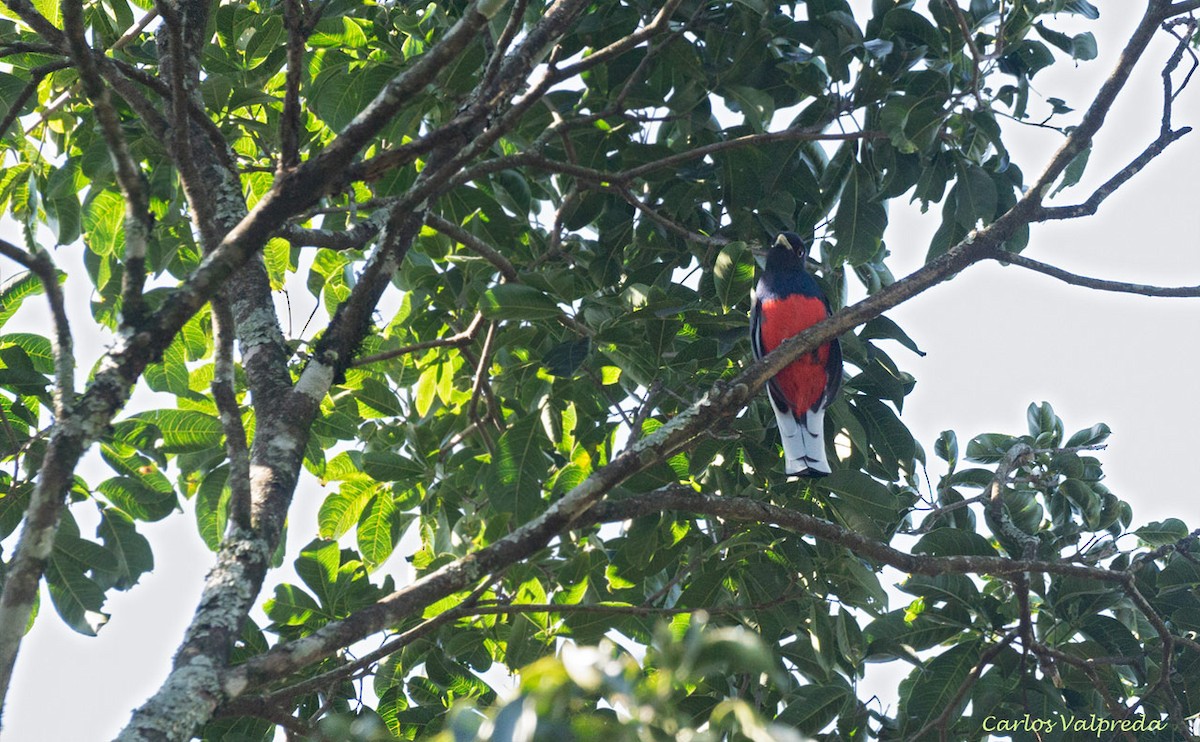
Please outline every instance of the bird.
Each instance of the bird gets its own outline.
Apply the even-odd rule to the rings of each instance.
[[[785,456],[785,473],[790,476],[821,477],[831,473],[824,441],[825,410],[837,394],[842,380],[842,354],[838,340],[834,339],[795,360],[767,382],[768,395],[778,424]],[[752,294],[751,337],[754,359],[761,359],[787,339],[827,318],[831,313],[830,302],[806,266],[809,245],[796,233],[782,232],[768,251],[764,269]]]

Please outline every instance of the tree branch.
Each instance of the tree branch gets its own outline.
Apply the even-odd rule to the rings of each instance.
[[[1068,219],[1094,215],[1104,200],[1140,171],[1171,144],[1190,132],[1192,127],[1172,128],[1172,110],[1173,102],[1178,93],[1173,88],[1172,75],[1179,65],[1198,24],[1194,18],[1176,20],[1167,26],[1178,24],[1186,26],[1187,30],[1184,34],[1177,34],[1169,28],[1179,42],[1162,69],[1163,101],[1161,122],[1159,136],[1131,162],[1093,192],[1089,198],[1081,204],[1059,207],[1042,207],[1036,217],[1037,221]],[[1180,88],[1180,92],[1192,76],[1190,72]]]
[[[229,463],[228,485],[231,491],[229,512],[231,519],[238,529],[248,532],[251,528],[251,495],[249,455],[246,433],[241,416],[241,408],[235,396],[235,368],[233,358],[233,344],[235,325],[232,313],[223,297],[214,297],[211,303],[214,353],[214,376],[210,386],[225,436],[226,453]]]
[[[80,76],[84,91],[93,104],[95,115],[114,163],[115,176],[125,201],[125,249],[122,291],[122,325],[126,332],[140,330],[143,312],[142,295],[146,273],[145,262],[152,221],[142,172],[130,152],[108,89],[99,72],[94,55],[86,40],[82,0],[64,0],[61,5],[70,53]]]
[[[528,0],[516,0],[500,36],[497,40],[482,77],[481,87],[490,88],[493,84],[499,71],[502,61],[523,22]]]
[[[36,33],[55,48],[64,52],[67,52],[67,41],[65,35],[44,16],[27,0],[5,0],[5,5]]]
[[[1101,87],[1079,123],[1051,159],[1037,180],[1026,193],[1021,202],[1029,202],[1034,211],[1033,220],[1036,220],[1036,208],[1032,204],[1040,205],[1053,183],[1063,171],[1091,142],[1095,134],[1103,124],[1116,98],[1127,82],[1134,66],[1143,55],[1159,24],[1173,14],[1171,6],[1159,0],[1150,0],[1143,16],[1135,28],[1121,53],[1116,67]]]
[[[380,232],[388,217],[388,209],[379,209],[368,218],[345,230],[339,231],[325,229],[303,228],[291,223],[286,224],[279,230],[279,235],[295,246],[304,247],[322,247],[335,250],[360,249]]]
[[[435,339],[404,346],[396,349],[354,359],[350,364],[350,367],[358,367],[393,359],[405,355],[437,347],[460,347],[470,342],[476,337],[483,322],[483,315],[478,312],[466,330],[448,337]]]
[[[1200,286],[1174,287],[1163,287],[1105,280],[1077,275],[1051,265],[1007,251],[1000,250],[991,252],[987,257],[1003,264],[1011,264],[1041,273],[1069,284],[1104,291],[1133,294],[1152,297],[1200,298]]]
[[[428,619],[388,641],[377,649],[351,662],[289,686],[259,696],[244,696],[219,708],[217,716],[234,716],[253,713],[253,709],[272,705],[329,687],[382,660],[415,641],[432,633],[439,628],[458,618],[471,615],[480,598],[500,575],[490,575],[457,605]]]
[[[40,249],[31,254],[0,238],[0,253],[24,266],[38,277],[46,294],[53,321],[52,349],[55,367],[54,402],[55,423],[30,501],[26,509],[20,538],[8,565],[0,601],[0,704],[7,695],[17,654],[38,593],[38,586],[47,560],[51,552],[61,510],[60,488],[69,487],[74,467],[72,456],[77,457],[70,439],[57,433],[75,426],[74,347],[58,272],[48,253]]]
[[[926,734],[935,729],[940,730],[940,737],[944,739],[946,735],[946,726],[952,717],[961,714],[963,702],[967,694],[976,683],[986,667],[994,661],[1004,649],[1011,645],[1019,632],[1015,631],[1010,631],[998,642],[993,645],[980,655],[980,659],[969,672],[960,685],[954,696],[939,715],[929,721],[910,738],[914,740],[922,740]],[[956,6],[955,0],[949,0],[950,4]]]
[[[434,229],[469,248],[493,265],[507,281],[514,282],[518,280],[518,274],[512,263],[497,250],[459,225],[431,212],[425,216],[425,223]]]
[[[29,99],[33,96],[41,82],[48,74],[71,66],[70,62],[63,61],[51,63],[34,68],[29,71],[29,81],[15,99],[11,101],[8,112],[0,122],[0,140],[4,137],[12,123],[20,116],[22,110]]]
[[[421,91],[453,61],[462,50],[475,39],[489,18],[480,11],[481,6],[498,11],[497,3],[486,0],[475,0],[464,10],[463,14],[443,37],[409,67],[388,82],[372,101],[363,108],[318,158],[321,169],[333,172],[347,165],[352,157],[370,141],[412,97]]]
[[[281,170],[290,169],[299,163],[299,133],[301,126],[300,87],[303,70],[303,60],[305,35],[298,0],[285,0],[283,4],[285,21],[287,32],[287,70],[285,80],[285,94],[280,126],[281,151],[278,165]]]

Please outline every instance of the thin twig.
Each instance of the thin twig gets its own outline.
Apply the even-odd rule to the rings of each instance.
[[[388,641],[377,649],[351,662],[290,686],[282,688],[264,696],[240,698],[222,709],[220,715],[234,716],[244,712],[242,708],[252,708],[259,704],[273,704],[326,688],[393,654],[414,641],[424,637],[453,620],[471,614],[479,599],[501,576],[497,574],[488,576],[457,605],[434,616]]]
[[[139,330],[143,313],[142,294],[145,281],[145,262],[152,221],[149,211],[149,204],[141,170],[131,154],[121,128],[120,119],[113,105],[109,89],[102,79],[94,54],[86,42],[82,0],[65,0],[61,5],[68,46],[85,92],[93,105],[96,118],[114,162],[116,179],[125,199],[125,250],[122,289],[122,325]]]
[[[452,222],[439,215],[430,212],[426,217],[425,221],[427,225],[467,247],[485,259],[495,267],[507,281],[514,282],[518,280],[518,274],[513,264],[497,250],[459,225]]]
[[[299,137],[301,112],[299,94],[303,64],[304,42],[304,32],[298,0],[284,0],[284,14],[287,31],[287,70],[285,78],[285,90],[284,105],[280,125],[281,152],[278,165],[280,169],[290,169],[299,163]]]
[[[233,358],[234,318],[224,297],[214,297],[212,301],[212,328],[214,351],[214,374],[211,386],[214,399],[225,436],[225,446],[229,464],[228,485],[230,489],[230,518],[236,526],[247,533],[252,528],[251,517],[251,499],[249,455],[246,433],[241,417],[241,409],[237,401],[234,388],[235,370]]]
[[[921,740],[925,734],[934,729],[940,730],[944,739],[946,723],[961,712],[961,707],[967,694],[976,683],[986,667],[992,663],[1000,653],[1014,641],[1018,632],[1014,630],[1008,632],[1004,637],[981,655],[978,661],[963,680],[953,697],[938,716],[928,721],[921,729],[911,736],[911,740]]]
[[[65,61],[51,63],[34,68],[29,71],[29,80],[18,95],[11,101],[9,109],[3,120],[0,120],[0,140],[4,137],[10,126],[20,115],[25,105],[34,94],[44,77],[53,72],[70,67],[72,63]]]
[[[355,359],[350,363],[350,367],[359,367],[396,358],[405,355],[434,348],[445,347],[460,347],[470,342],[476,337],[483,322],[483,317],[482,313],[477,313],[468,327],[463,331],[452,336],[411,344],[395,349]]]
[[[1051,265],[1017,254],[1001,250],[993,251],[987,256],[1003,264],[1016,265],[1052,277],[1069,284],[1104,291],[1135,294],[1150,297],[1200,298],[1200,286],[1176,287],[1166,287],[1105,280],[1077,275]]]

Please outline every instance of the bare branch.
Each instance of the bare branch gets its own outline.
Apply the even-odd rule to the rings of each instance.
[[[471,323],[466,330],[451,336],[407,345],[396,349],[354,359],[351,363],[350,367],[358,367],[392,359],[424,350],[440,347],[460,347],[472,341],[478,334],[483,322],[483,315],[477,313]]]
[[[0,44],[0,58],[18,54],[32,53],[45,54],[56,54],[56,48],[48,44],[43,44],[19,42]]]
[[[322,247],[335,250],[360,249],[380,232],[388,217],[388,209],[379,209],[368,218],[343,231],[321,229],[303,228],[290,223],[284,225],[280,230],[279,235],[298,247]]]
[[[56,420],[30,501],[26,509],[21,535],[8,568],[0,601],[0,700],[7,696],[15,661],[32,609],[46,561],[50,554],[62,504],[59,494],[73,479],[74,460],[78,455],[70,438],[60,433],[73,423],[75,402],[74,379],[74,348],[58,271],[48,253],[40,249],[31,254],[0,238],[0,253],[26,267],[40,280],[50,306],[54,329],[51,340],[55,369],[53,400]],[[0,410],[5,426],[10,427],[5,413]]]
[[[614,189],[624,200],[651,220],[661,225],[668,230],[689,241],[709,247],[723,247],[729,244],[732,240],[718,235],[712,236],[696,232],[657,211],[644,203],[633,195],[627,188]]]
[[[1003,264],[1012,264],[1047,275],[1070,284],[1097,290],[1133,294],[1151,297],[1164,297],[1193,298],[1200,297],[1200,286],[1178,287],[1167,287],[1110,281],[1077,275],[1048,264],[1006,251],[997,251],[987,256]]]
[[[340,377],[352,363],[355,352],[371,327],[371,316],[379,300],[419,231],[424,215],[393,208],[377,245],[364,266],[349,296],[338,307],[328,327],[317,343],[310,365],[314,362],[334,370],[329,382]],[[315,397],[318,390],[310,389],[305,392]],[[327,383],[320,393],[322,398],[329,387]]]
[[[654,35],[666,29],[671,17],[680,4],[682,0],[669,0],[663,6],[649,24],[631,34],[589,54],[580,61],[559,70],[555,76],[558,81],[569,79],[594,66],[621,54],[635,47]]]
[[[322,167],[332,171],[345,166],[356,153],[370,141],[414,95],[418,93],[449,65],[468,44],[472,42],[489,19],[479,11],[481,0],[477,0],[467,7],[457,22],[447,31],[443,37],[409,67],[388,82],[370,103],[364,107],[319,157]]]
[[[517,271],[510,261],[497,250],[459,225],[433,213],[428,213],[425,219],[425,223],[439,232],[464,245],[485,259],[494,266],[507,281],[518,281]]]
[[[217,716],[235,716],[262,705],[272,705],[282,700],[289,699],[326,688],[391,655],[420,638],[427,636],[437,629],[458,618],[472,614],[480,598],[500,575],[490,575],[457,605],[423,622],[388,641],[378,648],[351,662],[295,684],[258,697],[242,697],[222,707]]]
[[[293,167],[299,163],[299,133],[301,125],[301,114],[299,91],[303,69],[304,32],[298,0],[285,0],[284,5],[285,24],[287,29],[287,67],[284,104],[280,125],[281,152],[279,162],[279,169],[285,170]]]
[[[132,26],[119,38],[115,41],[109,49],[110,52],[122,49],[136,39],[159,14],[159,9],[156,7],[148,10],[139,21]]]
[[[475,364],[475,371],[471,389],[470,414],[473,419],[477,419],[477,405],[481,392],[486,394],[489,411],[493,421],[498,427],[502,426],[502,419],[495,398],[487,379],[487,375],[494,344],[497,324],[489,323],[485,337],[483,347]]]
[[[1037,208],[1048,193],[1051,185],[1074,159],[1090,144],[1095,134],[1103,124],[1117,96],[1126,84],[1135,65],[1143,55],[1159,24],[1173,13],[1172,7],[1158,0],[1151,0],[1147,5],[1145,13],[1132,33],[1121,53],[1116,67],[1101,87],[1079,123],[1051,159],[1038,178],[1018,204],[1020,208],[1033,210],[1035,219]]]
[[[585,182],[599,186],[624,185],[655,171],[728,150],[786,141],[855,141],[866,139],[887,138],[885,133],[872,131],[850,132],[824,132],[815,126],[742,136],[711,143],[622,171],[608,172],[551,159],[536,151],[528,151],[484,161],[455,175],[447,185],[455,186],[476,180],[487,174],[516,167],[532,167],[577,178]]]
[[[952,717],[961,714],[963,702],[967,695],[974,686],[983,672],[999,655],[1006,647],[1010,646],[1017,636],[1018,631],[1009,631],[1004,637],[981,654],[979,660],[963,680],[955,694],[938,716],[930,720],[918,731],[910,739],[917,740],[923,739],[927,733],[935,729],[939,730],[943,739],[946,735],[946,726]],[[949,0],[950,4],[954,5],[953,0]]]
[[[241,530],[249,531],[251,527],[251,499],[249,455],[246,433],[241,417],[241,409],[235,395],[235,369],[233,359],[234,319],[224,297],[214,297],[211,303],[214,353],[214,376],[210,386],[225,436],[226,455],[229,461],[228,485],[231,491],[229,512],[232,521]]]
[[[528,0],[517,0],[510,12],[509,18],[496,42],[491,56],[487,63],[480,86],[484,88],[490,88],[495,80],[505,55],[523,22]]]
[[[152,222],[149,210],[149,202],[140,168],[130,152],[122,131],[118,114],[112,104],[109,89],[103,82],[92,51],[86,43],[82,0],[64,0],[61,5],[69,49],[85,92],[93,104],[96,118],[113,159],[116,179],[125,199],[125,249],[122,294],[122,322],[125,327],[140,329],[143,312],[142,295],[145,279],[145,260]]]
[[[1200,8],[1200,0],[1179,0],[1169,5],[1167,15],[1173,16],[1191,12]]]

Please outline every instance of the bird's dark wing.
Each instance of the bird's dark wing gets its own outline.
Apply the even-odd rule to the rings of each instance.
[[[825,406],[830,404],[840,389],[843,375],[843,359],[839,340],[835,338],[830,342],[828,359],[826,365],[827,384],[822,399],[817,403]]]

